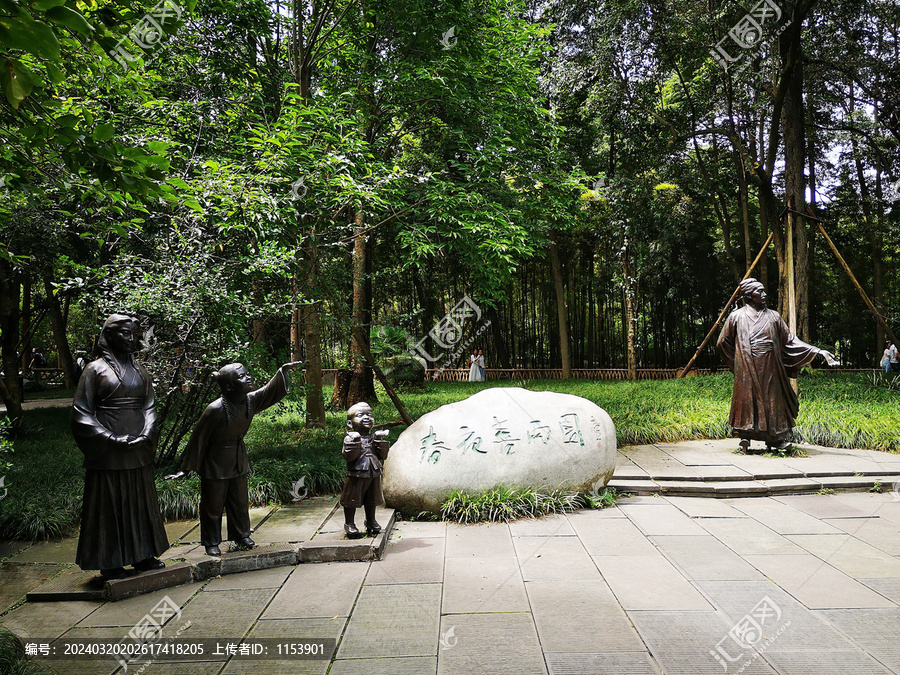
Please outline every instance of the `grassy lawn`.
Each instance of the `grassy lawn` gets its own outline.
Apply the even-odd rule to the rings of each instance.
[[[487,387],[518,386],[537,391],[555,391],[581,396],[597,403],[609,413],[616,427],[619,445],[725,437],[732,382],[729,374],[675,380],[633,382],[551,381],[464,383],[431,383],[420,389],[409,388],[400,395],[414,419],[444,404],[455,402]],[[12,468],[6,475],[7,497],[0,502],[0,537],[25,539],[55,537],[69,533],[78,522],[83,482],[82,458],[71,437],[68,409],[40,409],[26,412],[26,422],[32,432],[15,441]],[[303,476],[310,494],[339,491],[345,469],[340,450],[346,416],[341,412],[330,413],[327,430],[304,429],[299,392],[255,419],[247,438],[252,468],[250,479],[251,501],[255,505],[290,501],[293,483]],[[861,447],[900,453],[900,392],[872,384],[871,376],[832,374],[816,371],[801,376],[801,410],[798,427],[804,441],[834,447]],[[195,516],[200,482],[196,477],[174,482],[160,479],[174,467],[159,467],[157,484],[166,519]],[[376,422],[387,422],[400,417],[384,393],[374,411]],[[392,430],[395,439],[402,428]]]

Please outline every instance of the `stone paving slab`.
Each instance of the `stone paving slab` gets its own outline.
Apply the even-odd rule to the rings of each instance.
[[[578,536],[589,555],[652,555],[656,553],[652,544],[631,520],[627,518],[600,518],[591,516],[598,511],[585,511],[570,515],[569,519]],[[642,507],[656,509],[656,506]]]
[[[258,588],[280,588],[294,569],[292,566],[280,566],[237,574],[231,574],[213,579],[204,587],[204,591],[236,590]]]
[[[847,610],[825,610],[817,613],[883,664],[895,670],[900,670],[900,607],[891,609],[875,609],[865,612],[855,612]]]
[[[438,651],[441,584],[391,584],[389,585],[363,586],[337,654],[338,659],[355,658],[414,656],[434,656]]]
[[[599,572],[579,539],[575,537],[519,537],[514,539],[517,556],[524,581],[544,581],[578,579],[593,580],[599,579]]]
[[[30,546],[30,542],[14,540],[8,540],[6,541],[0,541],[0,559],[4,559],[12,556],[29,546]]]
[[[480,557],[462,557],[446,558],[444,568],[442,614],[492,612],[516,612],[529,611],[530,607],[517,558],[513,556],[500,558]]]
[[[66,675],[107,675],[120,670],[120,663],[113,656],[100,657],[90,660],[72,659],[61,656],[57,658],[41,660],[40,663],[54,669],[59,673]],[[117,643],[127,636],[127,629],[117,628],[95,628],[85,629],[76,627],[66,632],[63,637],[69,639],[92,638],[107,638],[112,642]],[[135,664],[143,663],[144,661],[135,661]]]
[[[106,602],[100,605],[92,612],[76,624],[78,628],[113,627],[124,627],[131,628],[160,601],[167,597],[181,608],[202,586],[198,583],[192,583],[168,589],[160,590],[141,596],[129,598],[118,602]]]
[[[311,618],[328,618],[336,616],[349,616],[369,567],[369,563],[340,563],[302,564],[294,567],[289,577],[262,615],[262,619]]]
[[[713,536],[708,534],[701,536],[654,536],[648,538],[684,575],[688,579],[762,579],[762,574],[742,557],[737,555]]]
[[[396,538],[441,538],[446,537],[448,525],[448,522],[426,522],[399,521],[395,524],[393,532]]]
[[[79,600],[94,601],[101,601],[106,598],[105,587],[105,582],[97,571],[83,571],[74,566],[51,580],[34,587],[25,595],[28,601],[75,601]]]
[[[808,609],[772,581],[701,581],[695,582],[711,600],[725,617],[730,626],[742,620],[749,615],[766,599],[767,611],[762,627],[767,655],[775,651],[807,651],[828,650],[851,651],[857,647],[812,611]],[[759,622],[761,616],[758,611],[754,615]],[[779,628],[789,623],[780,634]],[[772,608],[778,607],[773,615]],[[756,646],[761,649],[762,642]]]
[[[437,671],[437,657],[403,657],[399,658],[344,659],[335,661],[328,675],[372,675],[376,673],[382,673],[394,675],[435,675]]]
[[[663,610],[704,611],[712,609],[709,603],[685,578],[672,564],[661,555],[654,556],[596,556],[592,558],[621,605],[627,610]]]
[[[876,516],[871,518],[837,519],[829,519],[821,521],[853,536],[893,556],[900,556],[900,539],[897,535],[898,530],[897,524]]]
[[[344,532],[344,516],[341,509],[335,508],[311,539],[300,543],[297,547],[299,562],[367,561],[380,559],[383,555],[396,521],[396,510],[379,507],[376,510],[376,520],[382,527],[382,531],[372,538],[366,534],[358,539],[349,539]],[[357,522],[358,526],[363,527],[362,522]]]
[[[699,518],[694,520],[711,534],[739,555],[760,554],[801,554],[805,552],[802,548],[784,536],[777,533],[754,519],[748,518],[733,519],[717,518]]]
[[[840,533],[836,527],[818,519],[779,501],[765,499],[763,500],[743,500],[739,503],[734,505],[735,509],[753,518],[779,534],[807,534],[814,533],[829,534]]]
[[[644,651],[643,643],[605,581],[563,581],[529,582],[525,585],[541,647],[544,651],[581,653],[592,652],[633,652]],[[577,631],[576,626],[585,628]]]
[[[786,464],[781,459],[770,458],[754,455],[746,455],[732,452],[729,458],[732,464],[748,473],[755,479],[797,478],[804,476],[803,471]]]
[[[896,605],[885,597],[812,555],[747,555],[746,560],[773,581],[810,609],[841,608],[863,608],[896,607]]]
[[[534,519],[525,518],[509,522],[509,529],[512,537],[543,537],[566,536],[574,536],[575,532],[565,515],[557,514]]]
[[[170,521],[165,524],[165,530],[170,545],[174,545],[180,540],[191,541],[195,538],[199,537],[199,531],[195,533],[194,530],[199,528],[199,520],[188,520]]]
[[[60,636],[96,609],[99,603],[92,601],[74,601],[54,603],[26,603],[0,617],[0,624],[23,638],[55,638]]]
[[[629,519],[646,535],[702,535],[707,533],[697,523],[671,504],[664,502],[659,505],[627,505],[620,507]]]
[[[33,544],[24,550],[10,557],[6,562],[33,563],[56,563],[69,564],[74,563],[78,540],[77,536],[70,538],[54,541],[41,541]]]
[[[830,496],[832,500],[850,506],[868,516],[876,515],[889,520],[893,520],[890,516],[893,512],[900,520],[900,501],[895,501],[890,486],[886,486],[886,491],[882,493],[875,493],[866,491],[860,492],[840,492]]]
[[[692,476],[699,481],[700,475],[683,464],[669,454],[663,452],[653,446],[629,446],[619,450],[623,455],[635,463],[638,467],[642,469],[651,477],[658,475],[669,475]]]
[[[743,512],[734,508],[729,501],[699,497],[666,496],[665,500],[692,518],[702,517],[707,518],[736,518],[747,517]]]
[[[756,477],[747,471],[731,464],[727,464],[723,463],[711,465],[702,465],[692,466],[692,469],[698,473],[703,480],[722,480],[726,479],[751,480]]]
[[[545,652],[545,659],[550,675],[596,675],[600,673],[614,673],[618,675],[656,675],[661,672],[648,652],[642,652],[584,653],[580,654],[570,653],[551,653]]]
[[[656,448],[670,456],[686,466],[694,467],[709,466],[731,466],[731,463],[725,453],[711,441],[697,441],[688,443],[660,443],[654,444]]]
[[[0,578],[2,582],[0,586],[0,614],[24,598],[28,592],[38,587],[66,567],[59,565],[37,564],[16,564],[2,563],[0,567]]]
[[[453,615],[442,617],[440,631],[444,641],[438,654],[438,675],[459,675],[463,673],[485,673],[485,664],[490,663],[490,675],[545,675],[547,671],[531,613],[502,613],[498,614],[475,614]]]
[[[900,578],[875,578],[877,579],[861,578],[859,581],[887,598],[900,606]]]
[[[202,591],[192,598],[183,609],[181,620],[182,624],[190,621],[191,625],[183,634],[185,638],[218,638],[232,640],[238,640],[244,637],[275,594],[277,589],[249,589],[245,590],[218,591],[212,592]]]
[[[628,613],[635,627],[664,673],[683,675],[722,675],[725,671],[711,653],[727,635],[732,625],[720,612],[712,611],[691,612],[687,611],[635,611]],[[774,675],[775,671],[762,660],[757,659],[742,672],[754,675]],[[725,645],[731,656],[737,656],[738,652],[733,645]],[[741,653],[746,656],[750,654],[748,650]]]
[[[789,539],[848,575],[857,578],[900,577],[900,559],[889,555],[849,535],[789,535]]]
[[[850,673],[864,673],[868,675],[889,675],[894,672],[887,669],[865,653],[860,650],[831,650],[799,651],[779,651],[767,653],[766,658],[782,672],[794,675],[846,675]]]
[[[254,528],[253,539],[259,544],[278,542],[294,542],[309,541],[335,509],[337,502],[330,496],[313,498],[299,502],[295,505],[284,506],[275,511],[260,525]]]
[[[369,585],[377,584],[418,583],[439,583],[443,580],[444,570],[444,556],[445,540],[436,538],[417,538],[389,542],[384,559],[372,563],[365,583]]]
[[[248,635],[246,639],[273,638],[306,639],[333,639],[337,643],[346,621],[345,616],[334,619],[292,619],[262,620],[256,623]],[[255,675],[262,670],[271,675],[326,675],[333,653],[329,652],[327,659],[246,660],[232,659],[221,673],[224,675]]]
[[[153,671],[153,675],[217,675],[221,670],[222,666],[221,662],[210,662],[159,662],[152,665]]]
[[[829,495],[805,496],[801,495],[775,497],[781,502],[820,519],[833,518],[860,517],[871,515],[864,511],[838,499],[834,499]]]
[[[446,530],[446,547],[445,554],[447,558],[479,556],[496,557],[515,556],[515,550],[509,530],[509,526],[504,523],[490,523],[469,525],[449,524]]]

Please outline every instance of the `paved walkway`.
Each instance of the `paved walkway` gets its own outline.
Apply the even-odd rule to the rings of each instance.
[[[900,494],[838,491],[833,494],[723,499],[665,496],[638,496],[620,500],[615,508],[501,524],[468,526],[440,523],[398,523],[382,562],[306,564],[221,577],[115,603],[86,602],[26,603],[0,616],[0,624],[34,637],[103,637],[119,642],[166,594],[181,607],[181,617],[168,619],[163,635],[172,635],[190,622],[182,637],[241,638],[271,636],[334,638],[338,644],[334,661],[250,661],[224,657],[191,663],[154,663],[142,672],[155,674],[234,673],[407,674],[530,673],[571,674],[708,673],[835,673],[900,673]],[[0,611],[7,609],[40,581],[61,569],[59,562],[27,562],[32,547],[0,565]],[[60,674],[123,672],[112,659],[55,663]],[[42,558],[72,561],[72,540],[38,546]],[[191,522],[170,525],[171,529],[191,528]],[[0,557],[14,550],[7,544]]]
[[[736,452],[738,446],[736,438],[675,443],[629,446],[620,449],[614,478],[609,484],[622,492],[641,494],[659,493],[669,495],[722,497],[779,495],[840,489],[869,489],[877,485],[890,490],[892,485],[900,482],[900,455],[864,449],[838,449],[806,444],[794,444],[805,456],[777,458],[753,454],[745,455]],[[754,448],[763,449],[763,444],[754,442]]]
[[[62,408],[72,406],[73,401],[71,397],[67,398],[54,398],[28,399],[26,394],[26,399],[22,405],[24,411],[41,408]],[[6,413],[6,408],[5,404],[0,403],[0,413]]]

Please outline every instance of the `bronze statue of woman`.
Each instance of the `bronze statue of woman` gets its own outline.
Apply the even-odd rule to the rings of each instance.
[[[729,423],[735,436],[741,438],[740,445],[745,452],[749,449],[751,440],[765,441],[767,447],[787,448],[790,444],[793,427],[799,411],[799,400],[788,379],[797,377],[801,367],[811,362],[817,356],[822,356],[829,365],[839,365],[834,355],[800,340],[794,336],[778,313],[766,307],[766,293],[762,283],[751,277],[741,282],[740,289],[744,304],[729,315],[717,341],[717,346],[734,375],[733,391]]]
[[[99,570],[105,579],[123,578],[128,574],[124,567],[131,564],[137,572],[163,568],[165,564],[156,558],[169,548],[157,496],[152,465],[155,453],[155,433],[157,422],[152,381],[146,370],[135,362],[133,352],[137,350],[139,327],[135,316],[117,312],[106,319],[98,343],[99,357],[86,366],[74,396],[72,428],[76,443],[84,455],[85,480],[80,533],[75,561],[83,570]]]

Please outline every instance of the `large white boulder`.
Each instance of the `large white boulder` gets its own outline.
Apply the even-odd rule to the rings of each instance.
[[[393,443],[384,467],[383,489],[387,505],[410,515],[423,511],[439,512],[441,503],[456,489],[468,492],[478,492],[499,486],[530,488],[545,491],[556,489],[587,491],[606,485],[616,466],[616,436],[612,420],[604,410],[589,400],[572,395],[549,392],[534,392],[519,388],[494,387],[479,392],[462,401],[446,405],[421,417]]]

